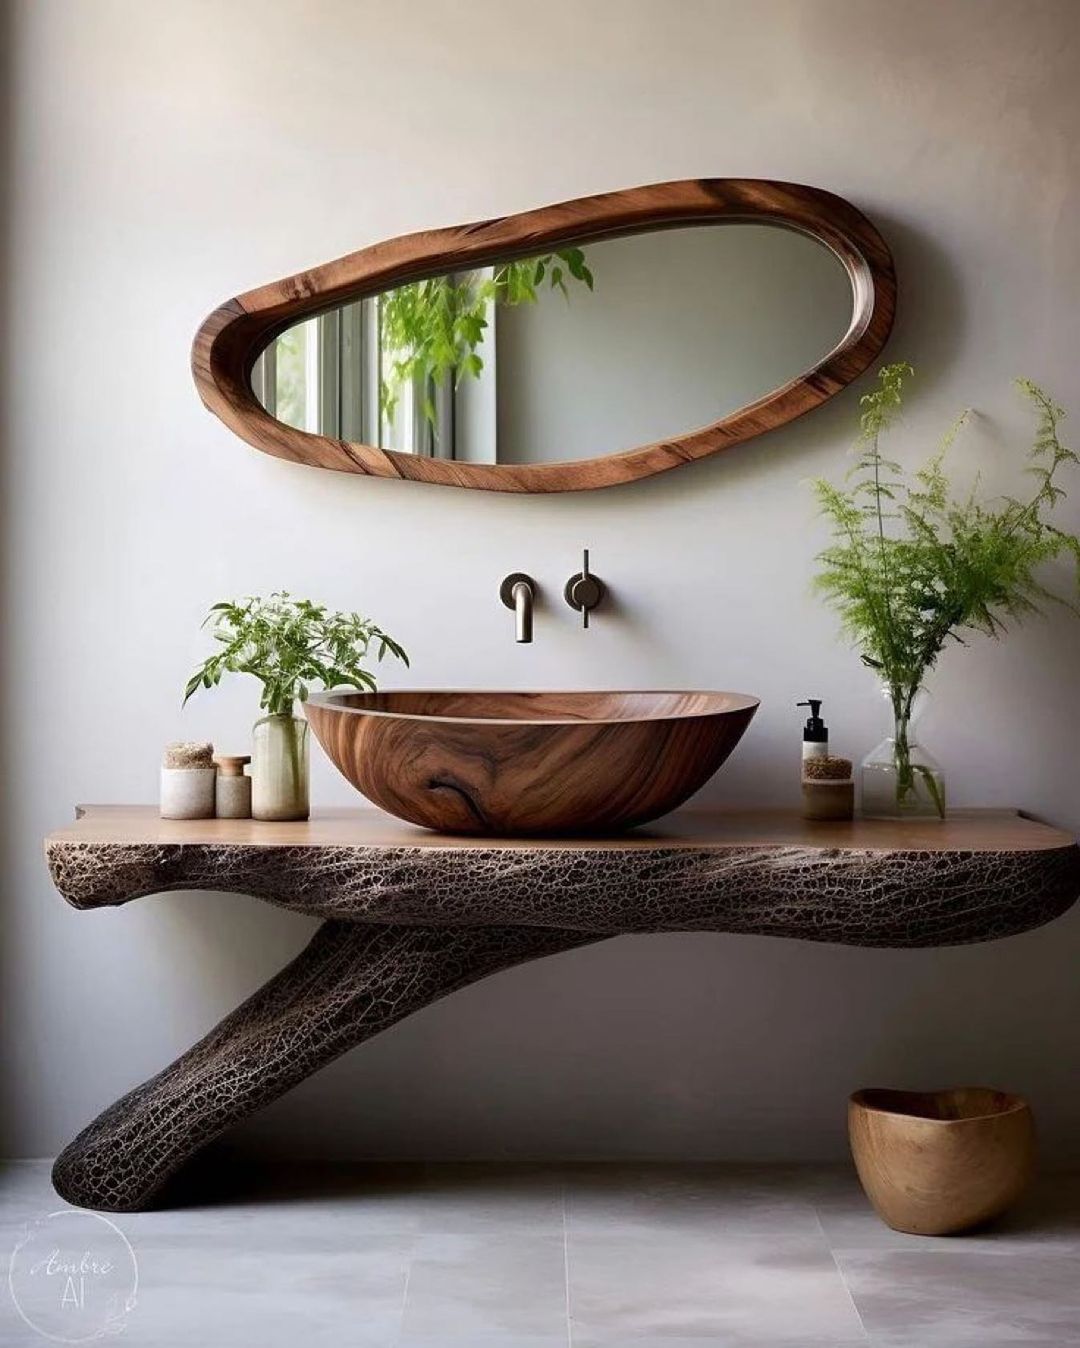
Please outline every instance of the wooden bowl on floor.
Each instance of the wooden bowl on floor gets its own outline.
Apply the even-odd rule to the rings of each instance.
[[[857,1091],[850,1098],[848,1116],[850,1145],[861,1184],[879,1216],[894,1230],[921,1235],[946,1235],[977,1227],[1002,1214],[1021,1196],[1033,1175],[1035,1156],[1034,1122],[1029,1105],[1019,1096],[987,1088],[962,1088],[927,1092],[869,1089]]]

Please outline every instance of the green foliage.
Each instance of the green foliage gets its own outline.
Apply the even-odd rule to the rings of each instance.
[[[569,247],[544,256],[503,263],[490,276],[474,273],[428,278],[389,290],[380,301],[381,344],[391,361],[380,382],[380,405],[383,415],[392,422],[402,388],[411,383],[422,391],[422,411],[432,424],[436,413],[427,390],[451,374],[457,383],[464,377],[479,377],[484,365],[478,352],[488,325],[486,313],[490,304],[512,306],[536,302],[544,283],[569,298],[568,279],[593,289],[594,279],[581,248]]]
[[[907,729],[915,694],[949,640],[962,641],[965,630],[1001,637],[1009,622],[1039,611],[1047,600],[1075,607],[1048,589],[1040,578],[1042,565],[1065,555],[1072,558],[1080,581],[1080,539],[1056,527],[1048,517],[1065,494],[1058,481],[1061,470],[1080,461],[1058,436],[1065,411],[1031,380],[1017,380],[1018,388],[1036,409],[1037,429],[1027,468],[1036,485],[1029,499],[980,500],[977,485],[964,497],[955,498],[944,467],[946,453],[969,414],[958,419],[929,461],[909,478],[902,466],[882,453],[881,439],[901,411],[904,383],[915,371],[903,361],[881,369],[877,389],[863,396],[856,461],[841,487],[821,479],[813,485],[824,515],[831,521],[835,541],[820,554],[816,587],[836,610],[867,665],[879,671],[890,692],[896,721],[900,788],[909,790],[913,780],[907,754]]]
[[[250,674],[262,683],[260,706],[272,715],[291,715],[295,701],[305,701],[310,685],[318,681],[326,688],[349,686],[362,690],[375,690],[377,680],[361,664],[372,651],[379,662],[389,653],[409,665],[405,651],[376,625],[354,613],[329,612],[325,607],[306,600],[293,600],[287,592],[275,592],[266,598],[254,597],[214,604],[202,626],[213,624],[213,637],[222,647],[201,664],[186,684],[184,703],[200,688],[216,687],[225,673]]]

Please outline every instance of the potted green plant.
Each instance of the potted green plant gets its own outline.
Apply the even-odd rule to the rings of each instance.
[[[306,819],[309,812],[309,741],[307,721],[295,714],[296,703],[305,701],[310,687],[317,683],[326,688],[349,686],[363,691],[376,689],[376,679],[362,664],[372,653],[379,662],[389,653],[408,665],[406,651],[378,626],[354,613],[333,612],[308,600],[295,600],[283,590],[268,596],[216,603],[202,625],[211,625],[220,648],[200,665],[185,685],[184,705],[199,688],[217,687],[225,673],[249,674],[262,684],[260,705],[267,714],[254,724],[252,760],[252,815],[259,820]]]
[[[864,395],[856,461],[842,486],[820,479],[813,484],[823,512],[833,526],[833,543],[818,556],[817,588],[840,615],[843,625],[883,684],[890,715],[889,735],[862,764],[863,814],[945,816],[944,777],[937,765],[914,741],[913,719],[925,680],[949,639],[962,642],[966,630],[1002,637],[1008,620],[1023,619],[1049,599],[1076,611],[1075,605],[1047,588],[1039,577],[1041,565],[1064,555],[1072,556],[1080,580],[1080,539],[1056,526],[1050,517],[1065,494],[1060,484],[1061,471],[1079,460],[1058,437],[1064,410],[1031,380],[1017,380],[1018,387],[1036,410],[1037,428],[1027,467],[1035,488],[1027,498],[979,499],[978,484],[964,496],[955,495],[944,468],[946,454],[968,414],[956,421],[931,459],[910,478],[901,464],[884,456],[880,441],[901,410],[904,381],[915,372],[902,361],[881,369],[876,390]]]

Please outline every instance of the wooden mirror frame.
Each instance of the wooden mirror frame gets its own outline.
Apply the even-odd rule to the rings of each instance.
[[[192,372],[203,404],[240,437],[258,449],[290,461],[345,472],[507,492],[554,492],[590,489],[643,478],[719,452],[790,421],[834,396],[865,370],[883,348],[894,320],[896,285],[892,257],[884,240],[868,219],[845,199],[818,188],[769,180],[721,178],[674,181],[583,198],[507,217],[397,237],[233,298],[215,310],[200,327],[192,348]],[[714,423],[673,438],[589,459],[546,464],[475,464],[418,456],[298,430],[274,419],[261,407],[250,384],[254,361],[276,336],[299,320],[413,280],[581,243],[694,224],[732,222],[759,222],[799,231],[829,248],[844,266],[853,288],[853,314],[844,339],[813,369]]]

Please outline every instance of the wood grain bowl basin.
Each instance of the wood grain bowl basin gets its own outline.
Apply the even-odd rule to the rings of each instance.
[[[312,696],[304,706],[315,735],[337,768],[367,799],[395,816],[440,832],[488,835],[580,834],[622,830],[654,819],[676,808],[711,777],[737,745],[758,706],[758,699],[737,693],[660,691],[604,692],[409,691],[376,693],[334,692]]]
[[[1034,1173],[1035,1139],[1033,1118],[1029,1105],[1017,1095],[986,1088],[961,1088],[927,1092],[869,1089],[854,1092],[849,1101],[849,1134],[852,1152],[861,1183],[877,1213],[893,1230],[922,1235],[948,1235],[975,1228],[1004,1213],[1022,1194]]]

